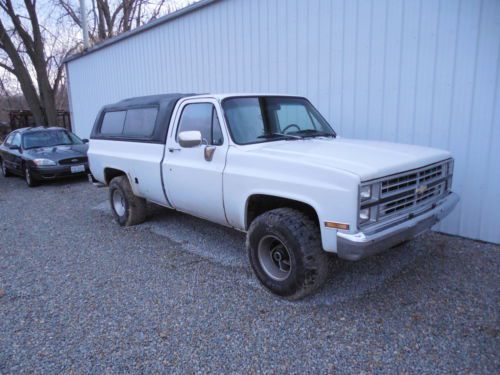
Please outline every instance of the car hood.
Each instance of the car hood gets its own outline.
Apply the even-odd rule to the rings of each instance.
[[[57,162],[57,161],[70,158],[87,156],[88,144],[81,144],[79,145],[64,145],[49,147],[38,148],[25,150],[24,152],[28,157],[32,159],[41,158],[49,159]]]
[[[358,140],[336,137],[338,138],[309,138],[301,140],[271,142],[259,144],[257,152],[271,156],[291,159],[297,162],[303,162],[308,164],[325,166],[343,170],[358,175],[361,181],[365,181],[425,166],[451,157],[450,152],[438,149],[413,145],[378,141]]]

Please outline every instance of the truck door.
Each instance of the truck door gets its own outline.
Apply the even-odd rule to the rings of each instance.
[[[222,122],[222,118],[218,104],[214,99],[191,99],[182,103],[175,114],[174,126],[169,130],[163,165],[163,177],[168,200],[176,209],[223,224],[227,224],[223,203],[222,179],[228,147],[228,137]],[[179,132],[194,130],[200,131],[204,140],[203,144],[195,147],[187,148],[181,147],[178,141]]]

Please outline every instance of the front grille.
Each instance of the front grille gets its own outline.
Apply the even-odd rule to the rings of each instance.
[[[88,158],[86,157],[75,157],[73,158],[63,159],[59,161],[59,164],[62,165],[70,165],[86,163],[88,160]]]
[[[382,186],[381,191],[382,197],[398,191],[404,188],[411,187],[416,185],[418,175],[416,174],[412,174],[394,178],[382,182]]]
[[[440,164],[429,167],[425,169],[407,174],[399,175],[395,177],[390,177],[389,179],[381,181],[381,197],[384,197],[397,194],[403,191],[413,190],[427,182],[431,182],[444,176],[446,164]]]
[[[428,187],[427,187],[425,191],[420,192],[416,192],[416,188],[408,191],[394,199],[380,204],[378,210],[379,218],[383,218],[389,215],[396,214],[402,211],[413,208],[417,208],[427,203],[444,194],[446,182],[441,182],[441,183]],[[425,186],[425,184],[421,184],[420,187]]]
[[[361,226],[366,226],[387,220],[393,217],[399,216],[424,209],[444,196],[450,188],[452,169],[452,160],[449,160],[418,169],[391,176],[369,183],[376,194],[371,200],[362,203],[360,207],[371,207],[370,220],[361,224]]]

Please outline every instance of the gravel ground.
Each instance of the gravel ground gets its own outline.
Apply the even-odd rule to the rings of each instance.
[[[431,233],[387,253],[356,263],[337,261],[332,265],[332,275],[326,287],[318,294],[300,302],[286,302],[267,293],[256,282],[247,263],[242,234],[192,217],[157,207],[151,207],[148,222],[132,228],[121,228],[113,222],[106,200],[107,189],[97,189],[84,181],[63,181],[28,190],[19,178],[0,179],[0,374],[21,373],[219,373],[471,373],[492,374],[500,372],[498,314],[500,246]]]

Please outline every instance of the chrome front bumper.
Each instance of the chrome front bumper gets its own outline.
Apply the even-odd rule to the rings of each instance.
[[[372,234],[366,234],[362,231],[355,234],[341,233],[337,233],[337,255],[341,258],[349,260],[358,260],[374,254],[379,253],[414,237],[428,230],[435,224],[449,214],[457,204],[459,200],[459,196],[455,193],[451,193],[444,198],[436,203],[434,208],[419,215],[404,221],[394,226]]]

